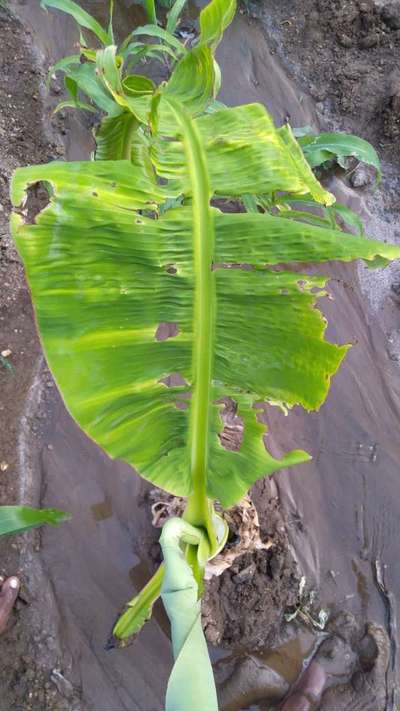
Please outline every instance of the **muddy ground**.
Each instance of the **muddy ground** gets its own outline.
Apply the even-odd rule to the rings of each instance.
[[[0,574],[21,574],[24,588],[7,632],[0,640],[0,710],[81,710],[160,709],[171,660],[165,618],[161,610],[130,649],[106,651],[105,647],[116,612],[141,584],[159,553],[149,515],[147,492],[125,465],[110,462],[73,424],[43,363],[21,265],[8,235],[8,181],[13,168],[66,155],[70,160],[88,156],[91,146],[90,127],[82,120],[62,114],[54,121],[50,113],[62,90],[57,84],[47,97],[43,83],[47,66],[60,56],[72,53],[75,35],[72,24],[54,14],[42,16],[34,0],[8,3],[21,22],[0,8],[1,47],[0,116],[0,351],[12,351],[0,361],[0,502],[57,505],[73,512],[75,524],[0,542]],[[258,484],[252,492],[259,511],[262,537],[272,540],[272,549],[243,557],[208,588],[205,623],[210,641],[218,644],[216,671],[222,689],[221,708],[233,711],[256,703],[265,710],[282,695],[323,639],[313,623],[321,609],[331,615],[327,628],[336,645],[326,657],[331,688],[324,696],[320,709],[394,709],[398,684],[396,600],[400,586],[397,558],[400,512],[397,505],[400,331],[398,298],[400,278],[397,266],[371,278],[361,267],[331,267],[336,311],[328,333],[333,340],[358,342],[333,384],[331,396],[319,415],[306,416],[296,409],[289,420],[273,410],[267,416],[273,445],[279,452],[294,446],[311,450],[314,463]],[[383,188],[371,196],[368,174],[359,169],[329,179],[340,198],[360,209],[378,238],[398,239],[398,172],[400,29],[395,16],[399,3],[314,0],[267,0],[242,8],[219,51],[223,72],[222,98],[229,104],[257,101],[265,103],[280,124],[288,118],[295,127],[308,124],[353,131],[371,140],[385,160]],[[137,11],[128,0],[120,5],[120,26],[139,21]],[[253,677],[246,666],[253,654],[264,672]],[[290,623],[284,618],[299,606],[303,614]],[[101,14],[103,2],[92,0],[86,7]],[[278,677],[259,683],[270,668]],[[299,594],[302,577],[306,580],[305,596]]]
[[[27,30],[6,11],[0,8],[0,29],[2,38],[0,56],[1,77],[0,88],[0,318],[0,348],[3,355],[0,360],[0,459],[2,463],[0,478],[0,503],[38,503],[40,498],[40,481],[30,482],[20,476],[19,445],[21,426],[29,426],[36,441],[40,443],[40,433],[44,420],[38,417],[30,423],[24,422],[24,410],[33,379],[41,363],[40,347],[36,333],[29,294],[24,281],[23,270],[9,235],[8,218],[9,214],[8,183],[12,171],[18,166],[33,162],[42,162],[59,157],[59,147],[43,123],[43,110],[41,96],[43,73],[33,55]],[[36,663],[38,652],[43,652],[43,659],[54,651],[55,643],[51,624],[44,625],[35,616],[32,584],[34,579],[46,599],[46,587],[41,578],[40,564],[36,562],[40,544],[40,535],[34,534],[28,538],[0,539],[0,574],[10,575],[12,571],[22,576],[23,587],[7,632],[1,639],[0,704],[1,709],[70,708],[56,703],[58,692],[50,677],[51,669],[58,667],[55,655],[50,669]],[[44,378],[46,373],[42,363]]]
[[[400,10],[397,2],[348,0],[327,0],[283,1],[278,4],[268,0],[263,5],[262,13],[265,21],[275,32],[276,39],[282,44],[292,70],[298,77],[302,75],[311,96],[317,103],[317,107],[329,120],[329,115],[339,116],[343,128],[357,126],[358,133],[369,140],[387,156],[392,158],[399,156],[400,116],[399,56],[400,52]]]

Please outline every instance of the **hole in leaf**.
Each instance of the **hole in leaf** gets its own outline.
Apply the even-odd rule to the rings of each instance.
[[[137,212],[142,216],[149,219],[153,219],[153,220],[158,218],[158,212],[153,209],[148,208],[150,209],[145,208],[147,209],[141,209],[141,210]],[[144,220],[135,219],[136,224],[144,224]],[[151,204],[153,203],[148,203]]]
[[[191,398],[192,395],[189,389],[188,391],[180,393],[180,397],[184,398],[181,400],[177,400],[175,404],[176,408],[180,410],[187,410],[189,407],[189,402]]]
[[[189,406],[189,403],[184,401],[177,401],[175,404],[176,408],[179,410],[187,410]]]
[[[21,212],[24,218],[25,224],[35,224],[38,214],[47,207],[50,202],[52,191],[52,187],[49,183],[41,181],[29,186],[26,192],[26,199]]]
[[[246,210],[241,201],[235,199],[229,198],[213,198],[211,201],[211,205],[217,208],[224,213],[246,213]]]
[[[220,416],[224,425],[223,430],[218,435],[223,448],[229,451],[239,451],[243,442],[244,430],[244,424],[242,418],[237,415],[237,403],[232,398],[228,397],[218,401],[218,404],[223,404],[224,408],[220,411]]]
[[[169,387],[179,386],[183,386],[190,387],[186,381],[180,373],[172,373],[157,381]]]
[[[173,264],[169,264],[165,266],[165,268],[167,273],[173,275],[177,274],[177,269],[175,265]]]
[[[179,328],[177,323],[171,322],[161,322],[157,328],[155,335],[155,339],[158,341],[163,341],[176,336],[179,334]]]
[[[221,269],[228,270],[237,269],[235,270],[249,271],[253,271],[253,266],[249,264],[245,263],[233,263],[229,262],[223,263],[216,262],[211,264],[211,270],[214,271]]]

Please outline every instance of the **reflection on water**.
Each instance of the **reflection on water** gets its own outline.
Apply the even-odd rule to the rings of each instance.
[[[148,567],[145,563],[138,558],[138,563],[133,566],[129,571],[129,577],[134,587],[134,589],[138,591],[145,586],[149,579],[150,575]]]
[[[368,608],[370,596],[369,589],[368,581],[366,577],[361,570],[359,565],[357,563],[356,559],[353,558],[351,562],[352,569],[356,577],[357,583],[357,591],[359,598],[361,602],[361,608],[362,614],[364,619],[367,619],[368,613]]]
[[[96,522],[102,521],[112,517],[113,513],[111,498],[110,499],[107,495],[104,500],[98,503],[91,506],[90,507],[93,517]]]
[[[273,704],[277,704],[285,695],[289,687],[308,664],[314,653],[320,637],[305,629],[297,630],[297,635],[274,650],[269,650],[263,653],[251,653],[246,650],[240,652],[230,653],[223,650],[213,650],[212,655],[214,670],[218,688],[220,711],[240,711],[254,709],[261,711],[271,708]]]
[[[264,654],[259,654],[255,655],[268,666],[276,671],[290,684],[296,680],[310,656],[311,656],[315,648],[317,640],[316,636],[312,633],[306,630],[301,630],[298,635],[275,650],[265,652]]]

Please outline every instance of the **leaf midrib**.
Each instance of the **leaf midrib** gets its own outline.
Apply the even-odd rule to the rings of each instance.
[[[215,324],[215,275],[212,269],[214,246],[214,226],[210,207],[211,191],[205,156],[198,130],[194,123],[182,108],[174,101],[168,99],[182,132],[183,143],[191,186],[193,226],[192,232],[195,285],[193,317],[194,329],[192,363],[192,396],[190,410],[189,446],[192,489],[185,515],[186,520],[195,526],[203,526],[212,535],[207,497],[207,472],[209,449],[210,417]]]

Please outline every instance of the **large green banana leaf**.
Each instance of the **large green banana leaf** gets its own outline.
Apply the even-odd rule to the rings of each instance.
[[[253,191],[268,193],[278,191],[311,195],[315,201],[325,204],[332,204],[335,198],[322,187],[313,174],[288,125],[276,130],[271,117],[261,104],[249,104],[232,109],[228,108],[196,118],[194,122],[196,129],[200,134],[207,161],[207,165],[212,193],[221,196],[240,196]],[[159,175],[167,179],[181,179],[181,191],[190,195],[192,187],[187,161],[184,156],[179,128],[169,112],[164,112],[158,127],[158,135],[153,143],[152,156]]]
[[[158,145],[156,165],[181,182],[190,199],[186,206],[159,214],[160,205],[175,194],[166,186],[153,182],[143,170],[127,161],[56,163],[17,170],[12,184],[12,200],[17,209],[23,204],[26,187],[40,180],[52,185],[50,204],[28,225],[20,209],[13,217],[13,233],[25,265],[47,358],[67,405],[76,420],[111,456],[121,458],[133,465],[141,475],[174,494],[187,496],[202,478],[207,494],[228,506],[239,499],[257,478],[309,458],[307,454],[296,450],[277,460],[267,453],[263,439],[265,428],[257,419],[257,403],[264,400],[318,409],[326,396],[330,382],[348,348],[324,341],[325,320],[314,304],[324,292],[325,279],[270,269],[275,265],[293,262],[386,258],[400,257],[397,247],[319,227],[260,214],[224,214],[209,204],[214,192],[229,195],[277,190],[311,194],[325,204],[333,200],[318,184],[300,153],[289,158],[290,133],[275,129],[265,111],[253,106],[229,109],[194,120],[173,100],[168,98],[181,140],[167,141],[163,152]],[[220,442],[222,427],[220,398],[230,396],[236,403],[245,427],[239,451],[227,451]],[[159,323],[177,323],[177,335],[161,341],[156,338]],[[178,372],[181,385],[165,385]],[[246,263],[247,269],[229,267]]]

